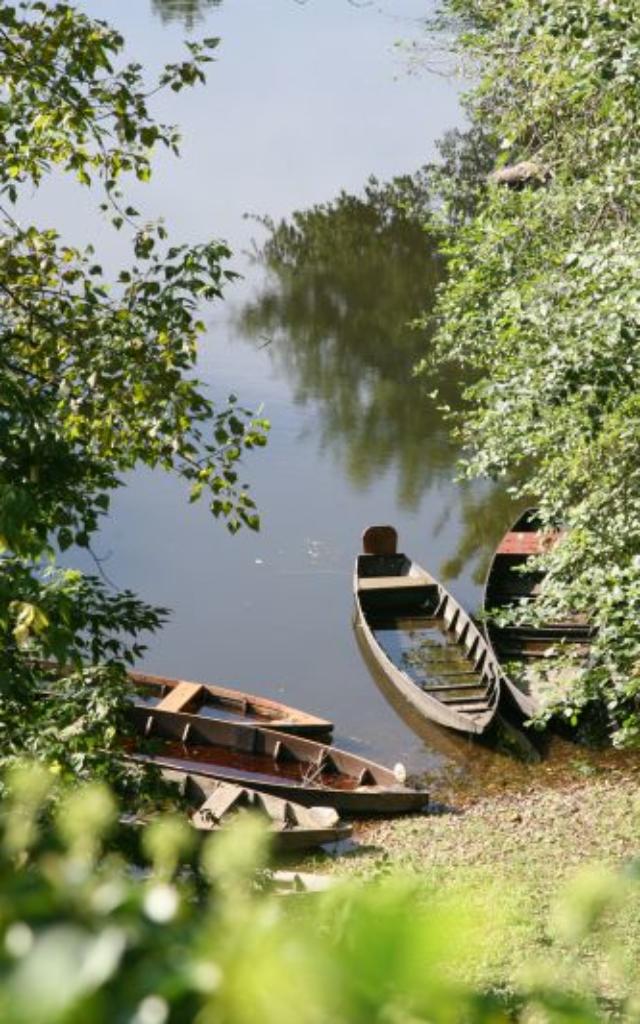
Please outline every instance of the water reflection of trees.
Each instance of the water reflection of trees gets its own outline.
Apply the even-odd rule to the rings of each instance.
[[[362,198],[343,193],[333,202],[295,215],[290,222],[270,226],[270,236],[260,255],[268,273],[263,289],[241,314],[243,330],[255,339],[272,339],[271,356],[291,381],[297,402],[319,402],[322,446],[338,452],[354,485],[364,487],[386,470],[397,471],[399,499],[405,506],[416,507],[424,490],[440,477],[449,478],[455,453],[446,428],[433,403],[425,398],[425,382],[413,379],[411,370],[426,348],[425,334],[406,326],[431,301],[443,268],[432,237],[424,231],[415,210],[427,201],[425,180],[406,178],[383,187],[371,179]],[[445,374],[438,382],[449,399],[454,397]]]
[[[212,8],[221,6],[222,0],[151,0],[153,13],[159,16],[163,22],[182,21],[187,29],[191,29],[205,17],[207,11]]]
[[[503,483],[499,485],[488,485],[483,489],[461,489],[458,513],[461,523],[461,530],[457,550],[439,569],[444,580],[455,579],[470,564],[474,565],[473,578],[476,583],[483,583],[486,577],[491,557],[496,546],[501,538],[520,512],[531,503],[526,501],[515,504]]]
[[[416,509],[426,490],[452,480],[459,451],[441,414],[426,393],[437,387],[440,402],[455,408],[459,404],[460,378],[456,367],[439,367],[417,381],[412,369],[429,348],[429,327],[414,331],[408,322],[429,310],[444,271],[435,226],[426,231],[439,178],[460,179],[460,186],[451,193],[450,216],[457,221],[468,215],[475,187],[493,161],[489,149],[474,133],[455,133],[444,143],[442,165],[383,185],[371,178],[361,197],[343,193],[333,201],[296,214],[288,221],[277,224],[265,220],[269,237],[257,256],[266,272],[260,291],[240,312],[241,329],[261,345],[268,344],[272,360],[290,381],[297,403],[317,402],[320,415],[320,445],[339,457],[353,485],[364,488],[387,471],[396,473],[398,502],[407,509]],[[510,505],[502,486],[469,487],[460,487],[454,508],[443,510],[443,517],[458,512],[462,501],[463,531],[459,552],[446,566],[449,576],[457,575],[469,560],[476,561],[489,550],[509,516]]]

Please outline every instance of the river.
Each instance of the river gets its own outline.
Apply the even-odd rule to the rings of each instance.
[[[159,97],[155,111],[162,120],[180,122],[184,139],[180,161],[161,156],[150,187],[133,189],[134,204],[149,216],[163,215],[174,240],[225,239],[234,253],[230,267],[243,275],[208,313],[199,373],[216,396],[235,392],[244,406],[261,410],[273,422],[268,448],[245,461],[245,470],[262,517],[262,531],[230,537],[202,506],[188,504],[182,485],[157,473],[138,472],[119,493],[95,546],[113,583],[172,609],[171,622],[151,643],[143,664],[151,672],[212,681],[257,691],[333,719],[337,743],[385,762],[403,762],[410,772],[438,773],[462,759],[478,764],[478,753],[436,731],[419,736],[399,718],[373,681],[352,633],[351,571],[363,528],[373,522],[396,524],[403,549],[448,582],[455,596],[471,609],[478,605],[483,563],[510,517],[510,505],[501,490],[456,481],[458,450],[410,370],[429,340],[404,325],[429,305],[435,279],[434,256],[420,231],[400,231],[390,248],[387,234],[372,234],[366,203],[347,212],[337,225],[335,250],[298,275],[282,275],[254,256],[269,233],[247,213],[277,220],[346,192],[360,194],[370,174],[382,181],[414,171],[436,155],[436,142],[447,130],[464,125],[458,80],[411,66],[410,43],[424,38],[423,19],[431,12],[428,0],[307,0],[139,0],[135,3],[85,1],[83,8],[123,31],[130,55],[152,69],[178,57],[185,33],[222,39],[205,87]],[[55,208],[57,223],[77,243],[96,235],[103,262],[118,262],[120,238],[96,223],[93,197],[56,183],[33,202],[41,217]],[[453,397],[455,382],[444,378],[439,382]]]

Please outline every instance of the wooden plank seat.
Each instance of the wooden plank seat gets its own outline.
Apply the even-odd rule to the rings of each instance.
[[[427,692],[442,692],[454,690],[470,690],[475,689],[486,693],[486,686],[484,682],[480,680],[470,682],[445,684],[425,684],[420,687]]]
[[[531,531],[521,532],[510,532],[505,535],[496,550],[496,554],[521,555],[535,555],[547,551],[559,541],[562,535],[562,531]]]
[[[358,590],[363,591],[408,588],[406,589],[434,587],[437,586],[428,579],[408,575],[406,576],[360,577],[358,581]]]
[[[157,706],[159,710],[176,712],[183,711],[193,700],[204,692],[204,687],[202,684],[183,681],[171,688],[168,694],[161,700]]]

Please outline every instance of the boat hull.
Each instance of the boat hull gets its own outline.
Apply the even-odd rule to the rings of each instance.
[[[579,619],[546,623],[539,627],[531,625],[499,627],[491,619],[491,614],[495,609],[512,607],[523,601],[534,601],[543,579],[543,572],[520,573],[513,570],[526,564],[530,557],[546,551],[562,537],[561,531],[543,532],[536,518],[536,508],[530,508],[521,513],[501,540],[492,558],[485,582],[483,601],[484,620],[483,627],[486,639],[502,668],[506,694],[523,715],[530,718],[541,710],[542,702],[534,693],[526,692],[513,681],[505,668],[509,661],[533,664],[548,661],[550,653],[560,645],[566,650],[568,644],[586,653],[592,637],[592,629],[586,621]],[[535,672],[524,674],[535,677]]]
[[[387,534],[380,532],[391,528],[373,527],[366,531],[363,538],[364,554],[357,557],[354,575],[355,625],[362,643],[394,689],[415,713],[436,724],[465,733],[482,734],[490,727],[497,711],[501,685],[501,671],[483,636],[471,619],[447,590],[424,569],[404,555],[395,552]],[[412,653],[401,649],[406,637],[425,635],[416,647],[426,650],[425,667],[411,662]],[[384,538],[384,548],[377,550],[371,536]]]
[[[259,791],[292,800],[305,806],[330,806],[353,814],[394,813],[422,810],[429,800],[426,792],[401,785],[390,770],[351,753],[307,739],[253,726],[204,719],[197,715],[138,707],[133,705],[129,713],[136,732],[150,741],[146,750],[131,753],[134,760],[150,762],[163,769],[174,768],[248,786]]]
[[[132,671],[129,676],[138,690],[150,691],[151,699],[149,705],[173,710],[206,713],[207,717],[217,718],[233,721],[244,721],[281,732],[317,739],[329,739],[333,730],[333,724],[329,721],[271,699],[220,686],[216,684],[195,682]],[[154,692],[158,692],[158,698],[154,698]]]
[[[262,794],[247,787],[231,784],[194,772],[165,769],[162,773],[166,781],[177,785],[184,800],[194,808],[190,819],[193,826],[200,831],[219,832],[228,827],[239,813],[250,812],[261,816],[269,822],[269,830],[274,847],[279,852],[295,852],[350,839],[353,827],[342,821],[334,810],[326,807],[307,807],[275,796]]]

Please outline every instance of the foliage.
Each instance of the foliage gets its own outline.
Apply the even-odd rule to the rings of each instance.
[[[265,444],[266,422],[253,419],[231,395],[227,403],[215,403],[194,375],[198,340],[204,329],[198,306],[220,297],[228,272],[226,246],[216,241],[191,246],[171,243],[162,222],[146,223],[124,197],[121,184],[128,175],[142,183],[150,178],[152,151],[160,145],[178,154],[179,133],[151,116],[150,96],[161,88],[178,91],[201,82],[217,40],[188,43],[187,59],[166,66],[155,84],[146,84],[139,64],[119,64],[125,40],[104,22],[92,20],[69,5],[28,2],[3,5],[0,11],[0,465],[0,674],[2,681],[0,716],[12,731],[11,750],[30,732],[39,751],[50,727],[37,737],[39,700],[16,732],[17,704],[29,705],[37,679],[31,661],[35,657],[106,666],[100,686],[122,691],[113,700],[121,703],[124,673],[112,666],[132,661],[142,650],[137,637],[140,631],[159,628],[166,612],[146,606],[130,594],[113,594],[99,578],[52,570],[56,549],[88,547],[122,474],[141,464],[174,472],[188,483],[191,501],[206,495],[213,515],[224,518],[231,530],[259,525],[254,504],[237,474],[243,451]],[[51,175],[66,175],[97,191],[101,210],[110,227],[130,236],[131,260],[109,279],[91,246],[80,249],[64,242],[53,227],[39,227],[24,221],[27,197]],[[92,670],[83,694],[91,708]]]
[[[445,9],[467,25],[458,43],[480,68],[480,81],[468,99],[469,116],[489,134],[500,152],[499,165],[531,160],[552,172],[548,187],[510,189],[484,181],[476,191],[476,211],[451,236],[447,247],[448,275],[436,312],[439,326],[435,348],[440,359],[455,359],[474,382],[465,389],[465,410],[458,418],[458,435],[467,447],[466,473],[494,478],[519,476],[523,483],[512,491],[536,495],[545,522],[567,526],[568,538],[544,560],[549,572],[537,613],[541,618],[570,609],[589,614],[598,632],[589,669],[564,704],[562,713],[575,722],[581,710],[594,703],[606,706],[615,742],[628,743],[640,739],[640,719],[635,701],[640,685],[640,478],[638,473],[640,329],[639,160],[637,109],[640,98],[640,40],[635,2],[600,0],[512,0],[499,6],[483,0],[449,0]]]
[[[149,1024],[195,1021],[222,1024],[285,1024],[463,1022],[477,1024],[532,1020],[597,1022],[608,1019],[607,1008],[554,979],[548,967],[530,968],[519,992],[506,997],[471,986],[466,978],[484,947],[484,929],[471,929],[461,898],[443,901],[409,877],[387,877],[370,884],[341,884],[321,895],[280,897],[273,894],[267,864],[266,836],[259,821],[242,816],[232,829],[193,848],[197,838],[181,820],[171,816],[155,822],[142,833],[140,862],[135,876],[113,851],[109,839],[117,828],[117,806],[108,788],[96,782],[66,795],[55,811],[55,828],[43,828],[52,794],[51,774],[20,765],[10,776],[0,829],[0,874],[3,896],[0,906],[0,1013],[6,1024],[75,1024],[80,1021]],[[633,874],[591,869],[581,874],[557,903],[551,928],[579,952],[586,937],[604,933],[607,922],[637,882]],[[634,1019],[632,1000],[616,1006],[620,1019]]]

